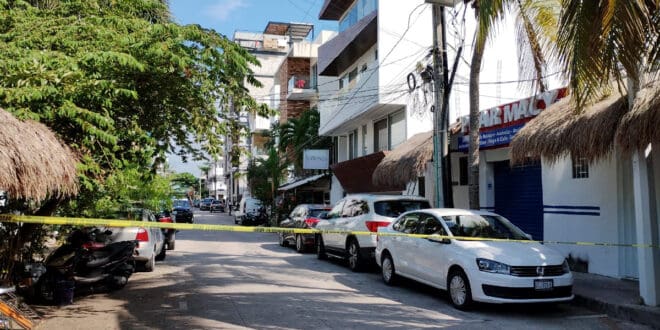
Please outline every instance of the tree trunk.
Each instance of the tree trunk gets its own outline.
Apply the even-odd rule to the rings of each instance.
[[[470,72],[469,91],[470,102],[469,127],[470,141],[469,146],[468,165],[469,209],[480,209],[479,186],[479,133],[480,123],[479,100],[479,79],[486,39],[477,37],[475,43],[471,64]]]

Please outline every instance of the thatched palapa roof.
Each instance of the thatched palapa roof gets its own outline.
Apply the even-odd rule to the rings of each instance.
[[[649,143],[660,143],[660,82],[656,81],[647,85],[637,93],[632,110],[623,117],[616,136],[616,140],[623,152],[629,153],[634,150],[643,148]]]
[[[60,197],[74,195],[78,190],[77,181],[76,158],[72,151],[57,138],[54,133],[43,124],[33,121],[20,121],[8,112],[0,108],[0,163],[0,189],[8,192],[11,199],[22,198],[33,199],[39,201],[51,196]]]
[[[418,176],[422,176],[425,170],[428,162],[432,160],[433,152],[433,132],[420,133],[413,136],[388,153],[376,168],[372,176],[373,183],[377,185],[390,186],[405,185],[409,182],[417,180]]]
[[[513,164],[525,162],[528,157],[535,158],[542,157],[553,163],[565,156],[573,155],[586,158],[590,162],[596,161],[605,157],[614,149],[615,136],[620,123],[627,110],[627,97],[616,93],[588,107],[580,114],[575,114],[574,105],[569,96],[550,106],[522,128],[516,135],[510,144],[511,150],[511,160]]]

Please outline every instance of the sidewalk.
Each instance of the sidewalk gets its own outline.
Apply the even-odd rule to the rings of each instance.
[[[573,291],[575,295],[574,304],[604,313],[616,318],[630,321],[651,326],[660,329],[660,307],[652,307],[641,305],[638,283],[634,281],[616,279],[598,275],[574,272],[574,286]]]

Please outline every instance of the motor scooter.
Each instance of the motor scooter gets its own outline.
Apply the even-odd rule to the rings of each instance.
[[[33,285],[28,288],[34,299],[53,304],[57,299],[59,286],[67,285],[69,290],[73,289],[71,284],[62,283],[71,283],[77,288],[96,285],[102,285],[108,289],[115,290],[123,288],[135,270],[134,252],[137,245],[135,241],[125,241],[106,244],[96,236],[106,237],[111,235],[112,231],[106,231],[99,235],[100,231],[96,229],[91,231],[83,229],[76,229],[69,236],[66,242],[51,253],[42,264],[31,264],[26,275]]]

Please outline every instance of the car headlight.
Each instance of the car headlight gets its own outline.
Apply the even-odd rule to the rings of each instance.
[[[570,267],[568,261],[568,260],[565,259],[562,265],[563,269],[563,272],[566,274],[570,273],[571,269],[570,271]]]
[[[502,274],[510,274],[510,266],[502,263],[486,259],[478,258],[476,260],[479,270],[486,272]]]

